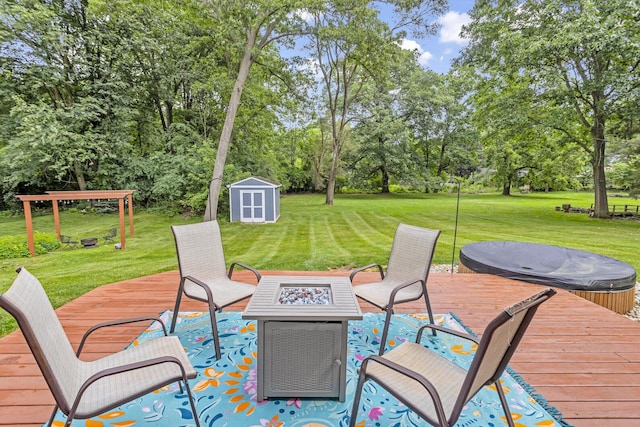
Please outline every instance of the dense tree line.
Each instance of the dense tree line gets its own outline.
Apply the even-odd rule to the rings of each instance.
[[[211,219],[226,204],[225,185],[254,174],[282,183],[284,192],[323,191],[332,205],[334,191],[391,191],[394,187],[437,192],[455,177],[467,186],[499,186],[505,195],[518,185],[540,190],[594,187],[599,217],[606,212],[606,170],[609,182],[633,192],[640,188],[640,148],[637,123],[640,44],[640,6],[623,1],[549,0],[477,1],[464,34],[471,41],[450,73],[441,75],[420,67],[414,53],[400,48],[399,42],[409,34],[436,34],[436,18],[447,10],[445,0],[371,2],[363,0],[338,1],[260,0],[231,2],[214,0],[46,0],[0,0],[0,171],[3,209],[16,204],[15,194],[37,194],[49,190],[133,188],[140,204],[206,212]],[[384,2],[394,9],[393,21],[382,21],[375,8]]]

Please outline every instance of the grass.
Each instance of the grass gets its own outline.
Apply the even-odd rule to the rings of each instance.
[[[434,264],[450,264],[452,260],[456,211],[456,193],[434,194],[337,195],[334,206],[324,206],[324,195],[306,195],[286,196],[281,198],[281,217],[276,224],[243,224],[220,221],[227,263],[240,260],[262,270],[308,270],[349,269],[374,262],[383,263],[387,260],[395,229],[400,222],[442,230],[434,257]],[[561,192],[555,193],[516,195],[509,197],[493,194],[462,194],[460,200],[455,257],[462,246],[468,243],[487,240],[510,240],[549,244],[584,250],[616,258],[640,269],[640,223],[632,220],[603,220],[590,218],[585,214],[556,212],[555,207],[569,202],[573,207],[590,207],[593,197],[591,193]],[[183,218],[138,211],[135,215],[135,238],[127,237],[125,250],[116,250],[100,238],[100,247],[92,249],[62,248],[51,253],[31,258],[0,260],[0,292],[6,290],[14,280],[16,267],[24,266],[41,280],[54,306],[58,307],[100,285],[178,268],[170,225],[201,221],[201,217]],[[61,232],[76,238],[101,237],[119,222],[116,214],[87,214],[66,211],[61,214]],[[24,219],[20,216],[0,216],[0,235],[26,235]],[[45,233],[54,233],[52,214],[34,216],[34,230]],[[3,310],[0,314],[0,336],[16,328],[16,324]],[[638,204],[637,200],[611,197],[610,204]]]

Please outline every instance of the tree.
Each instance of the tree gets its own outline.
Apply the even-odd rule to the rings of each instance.
[[[398,48],[395,58],[386,69],[390,72],[386,75],[378,75],[376,79],[366,83],[363,88],[362,95],[355,106],[358,112],[352,134],[354,146],[345,156],[351,178],[350,182],[364,187],[381,188],[381,193],[389,193],[391,181],[410,185],[416,175],[417,160],[413,145],[412,130],[407,119],[408,114],[402,101],[410,97],[408,83],[413,73],[424,71],[419,68],[412,53]]]
[[[20,84],[15,85],[11,111],[14,125],[7,136],[6,156],[2,156],[10,178],[6,193],[11,193],[22,187],[40,188],[54,181],[57,187],[69,186],[83,190],[89,188],[90,181],[100,174],[100,165],[122,157],[128,129],[127,116],[127,95],[122,93],[125,86],[111,65],[117,61],[117,36],[108,29],[109,21],[91,13],[86,0],[48,2],[22,2],[0,1],[0,10],[3,17],[0,21],[1,56],[10,73]],[[21,172],[33,166],[35,173],[30,177]]]
[[[471,41],[463,53],[463,59],[477,68],[479,74],[491,76],[508,76],[516,81],[521,77],[537,95],[537,103],[526,105],[531,123],[543,124],[579,146],[589,155],[593,170],[595,200],[593,213],[598,217],[608,217],[605,171],[605,150],[607,139],[607,121],[612,118],[636,91],[640,82],[640,34],[637,30],[637,18],[640,14],[640,4],[623,0],[520,0],[501,1],[479,0],[471,12],[472,21],[463,33]]]
[[[235,81],[229,97],[225,118],[218,145],[216,158],[211,181],[205,215],[205,220],[214,220],[216,217],[224,170],[232,139],[235,121],[241,101],[243,92],[252,67],[264,53],[277,42],[291,43],[290,37],[304,33],[305,22],[300,12],[306,7],[313,7],[312,3],[299,0],[264,0],[246,1],[204,0],[206,16],[216,23],[214,40],[224,41],[226,55],[230,59],[229,70]]]
[[[353,139],[358,142],[356,150],[350,155],[349,168],[353,175],[363,181],[372,180],[379,183],[382,193],[389,193],[392,177],[401,182],[404,177],[413,175],[415,161],[412,149],[411,133],[404,119],[397,110],[393,108],[396,98],[397,92],[389,89],[388,85],[380,84],[367,87],[365,91],[369,95],[362,106],[367,109],[368,115],[355,126]]]
[[[313,56],[322,81],[324,99],[331,123],[331,136],[332,140],[331,165],[328,175],[325,204],[333,205],[336,178],[340,163],[340,157],[347,140],[347,135],[355,114],[353,108],[361,93],[365,83],[385,74],[389,64],[397,50],[396,43],[406,35],[406,30],[410,29],[419,34],[430,34],[437,28],[427,20],[445,11],[446,2],[435,0],[416,2],[393,1],[383,2],[393,7],[397,20],[390,26],[379,19],[378,10],[365,0],[353,0],[329,5],[328,9],[318,11],[313,14],[314,30],[307,45]]]
[[[528,82],[521,75],[514,79],[509,76],[479,76],[475,92],[469,97],[475,108],[473,123],[480,132],[480,141],[484,148],[485,165],[492,173],[492,181],[502,188],[502,195],[510,195],[512,186],[516,184],[526,184],[534,188],[551,188],[562,189],[569,186],[580,172],[586,156],[574,142],[558,134],[538,120],[533,120],[538,95]],[[549,157],[550,151],[556,154]],[[574,189],[577,184],[571,184]]]
[[[401,104],[412,129],[416,144],[416,151],[421,154],[421,174],[425,183],[425,191],[438,190],[442,184],[441,180],[445,175],[467,176],[476,169],[477,163],[476,154],[478,150],[476,134],[471,125],[472,108],[468,100],[472,85],[472,79],[463,68],[454,68],[446,75],[440,75],[431,71],[419,69],[412,73],[409,81],[401,93],[402,97]]]

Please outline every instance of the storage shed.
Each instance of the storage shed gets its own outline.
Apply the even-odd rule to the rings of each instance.
[[[263,223],[272,223],[276,222],[280,215],[280,189],[281,185],[260,177],[250,177],[227,186],[229,190],[230,204],[230,222]]]

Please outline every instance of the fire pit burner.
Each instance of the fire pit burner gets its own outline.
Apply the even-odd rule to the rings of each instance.
[[[285,286],[287,287],[282,287],[279,293],[277,302],[280,304],[332,304],[331,297],[331,291],[329,286],[318,286],[314,287],[296,286]]]

